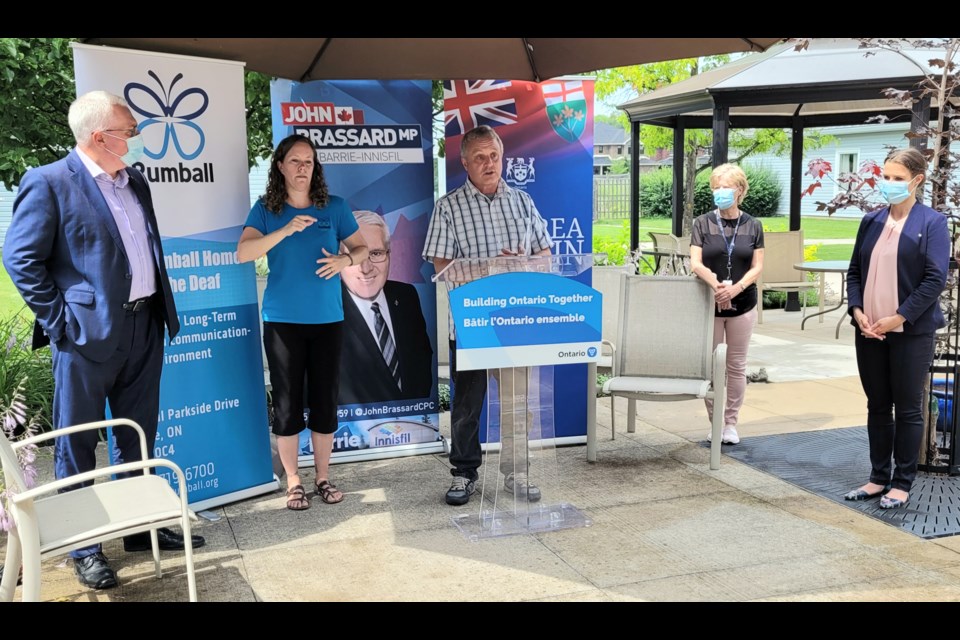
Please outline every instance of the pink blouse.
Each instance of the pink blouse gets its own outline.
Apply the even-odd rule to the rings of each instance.
[[[901,231],[906,217],[895,223],[888,215],[885,225],[871,255],[867,278],[863,291],[864,312],[871,323],[888,316],[895,315],[899,306],[897,264],[898,250]],[[890,331],[901,333],[904,329],[900,326]]]

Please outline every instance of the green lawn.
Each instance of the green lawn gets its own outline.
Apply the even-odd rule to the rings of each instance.
[[[0,268],[0,320],[9,318],[16,314],[21,312],[32,318],[32,313],[25,305],[21,297],[13,285],[11,280],[5,269]]]

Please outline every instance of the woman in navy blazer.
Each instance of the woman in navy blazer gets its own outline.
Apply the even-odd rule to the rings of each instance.
[[[906,503],[916,472],[923,429],[924,386],[933,357],[935,331],[946,324],[938,301],[946,280],[950,249],[950,239],[945,216],[917,201],[915,195],[925,180],[926,160],[917,149],[893,150],[886,158],[879,190],[890,205],[864,216],[857,235],[847,279],[850,314],[857,332],[855,338],[859,374],[868,402],[868,434],[872,469],[869,482],[845,495],[846,500],[865,500],[883,494],[879,506],[885,509],[901,507]]]

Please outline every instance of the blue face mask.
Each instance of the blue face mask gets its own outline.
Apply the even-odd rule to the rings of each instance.
[[[138,135],[125,139],[128,151],[122,155],[117,154],[107,149],[111,153],[119,157],[126,166],[131,166],[142,158],[144,150],[144,143],[141,135]],[[116,138],[123,139],[108,133],[104,132],[104,134]]]
[[[736,190],[732,188],[720,188],[713,190],[714,205],[719,209],[724,210],[728,209],[734,206],[736,200],[735,195]]]
[[[904,201],[910,196],[913,190],[908,187],[912,181],[906,183],[902,182],[896,182],[883,180],[878,183],[878,188],[881,194],[888,203],[893,205],[898,204]]]

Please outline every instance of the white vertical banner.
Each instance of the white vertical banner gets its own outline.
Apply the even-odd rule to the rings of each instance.
[[[185,472],[191,506],[200,510],[277,489],[278,484],[273,476],[261,354],[256,283],[253,263],[237,264],[236,245],[249,210],[249,196],[243,67],[240,63],[104,47],[73,44],[77,94],[101,89],[125,97],[142,132],[146,152],[135,166],[149,182],[163,243],[164,258],[182,327],[179,336],[165,343],[158,432],[154,455],[175,461]]]

